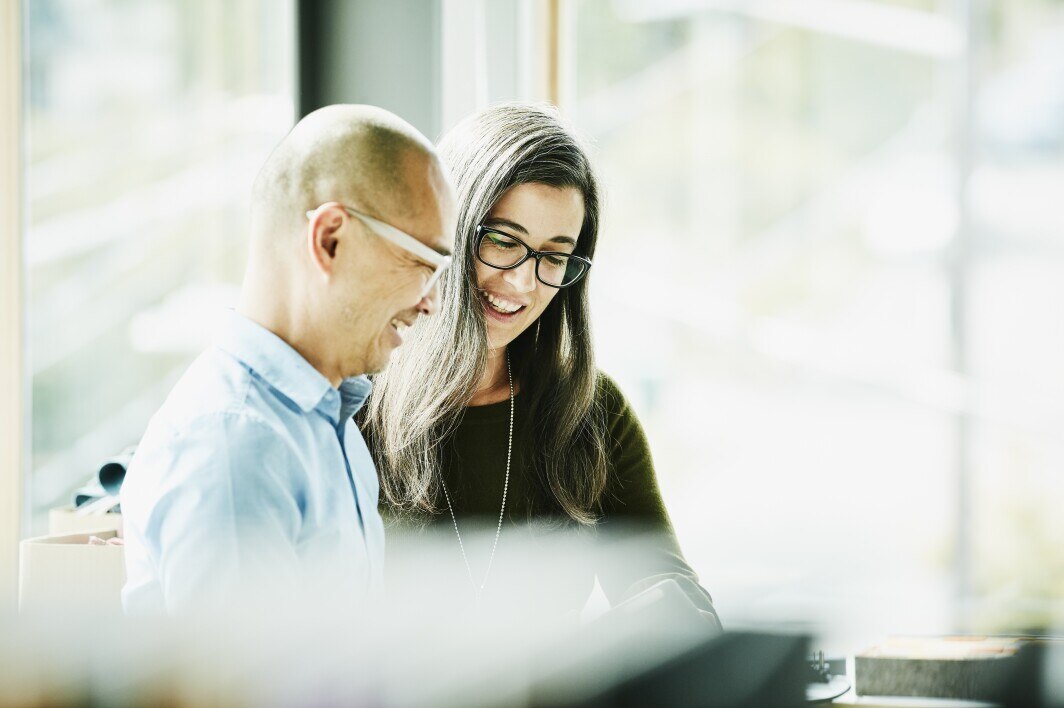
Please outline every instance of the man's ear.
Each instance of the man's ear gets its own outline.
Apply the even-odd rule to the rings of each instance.
[[[340,236],[339,232],[344,226],[349,218],[343,208],[337,202],[329,202],[321,206],[312,216],[307,227],[307,245],[312,262],[323,276],[327,279],[333,274],[333,268],[339,244]]]

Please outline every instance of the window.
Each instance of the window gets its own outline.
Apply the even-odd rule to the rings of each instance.
[[[177,377],[209,340],[208,312],[234,302],[245,256],[249,189],[257,168],[294,121],[294,9],[290,0],[199,2],[176,0],[34,0],[25,4],[27,68],[26,100],[28,228],[24,250],[27,263],[29,364],[32,375],[32,475],[29,482],[33,531],[43,532],[45,510],[68,500],[73,489],[91,475],[100,461],[136,441]]]
[[[1064,354],[1064,255],[1060,198],[1064,177],[1064,4],[1043,0],[985,4],[929,1],[741,3],[580,0],[569,5],[573,31],[570,114],[593,143],[606,190],[604,225],[592,288],[600,363],[626,388],[647,425],[666,499],[686,553],[731,621],[802,618],[865,637],[875,632],[1021,629],[1061,621],[1049,609],[1064,596],[1064,525],[1050,503],[1062,493]],[[644,248],[665,249],[674,256],[647,262]]]

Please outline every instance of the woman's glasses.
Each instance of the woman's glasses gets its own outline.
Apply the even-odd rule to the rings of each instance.
[[[570,253],[547,251],[536,251],[515,236],[480,224],[476,229],[477,245],[476,256],[481,262],[491,267],[503,270],[515,269],[531,257],[536,258],[535,275],[539,281],[551,287],[562,288],[573,285],[586,275],[592,264],[590,260]]]

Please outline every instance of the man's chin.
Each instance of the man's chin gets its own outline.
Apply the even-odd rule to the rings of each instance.
[[[366,374],[371,375],[382,372],[387,366],[390,360],[393,351],[390,349],[384,353],[380,353],[367,363]]]

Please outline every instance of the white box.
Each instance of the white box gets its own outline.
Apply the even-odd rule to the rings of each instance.
[[[80,534],[115,530],[120,533],[122,529],[122,517],[120,513],[110,513],[99,515],[77,515],[74,505],[52,508],[49,513],[49,535]]]
[[[89,545],[90,534],[103,539],[116,537],[116,531],[110,530],[88,534],[56,535],[25,539],[20,544],[19,607],[21,612],[54,614],[91,613],[98,615],[121,614],[121,590],[125,582],[124,547],[119,545]]]

